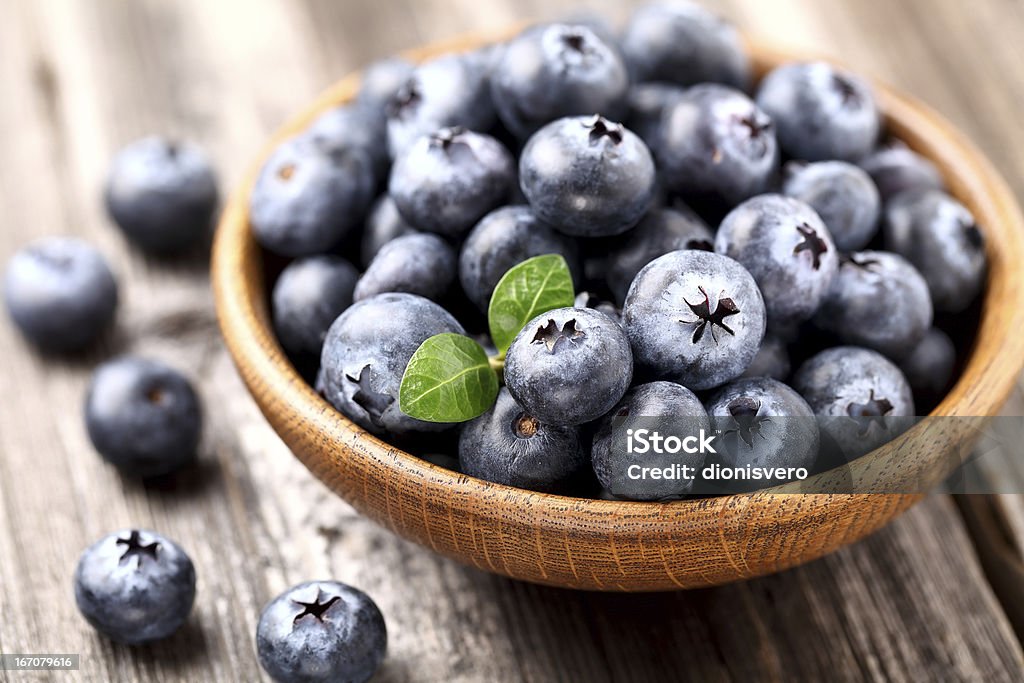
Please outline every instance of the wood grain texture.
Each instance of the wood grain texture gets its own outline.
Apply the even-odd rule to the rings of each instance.
[[[629,596],[568,592],[508,581],[443,560],[360,517],[308,473],[276,438],[251,402],[217,337],[203,253],[167,264],[147,260],[126,247],[102,216],[97,194],[106,164],[119,145],[154,130],[188,136],[212,150],[226,189],[240,182],[246,165],[272,130],[341,74],[397,49],[531,17],[554,17],[569,11],[562,2],[396,2],[358,3],[224,0],[213,2],[11,0],[0,4],[0,130],[6,163],[0,165],[0,261],[31,237],[61,232],[86,236],[112,257],[126,294],[116,331],[91,353],[67,360],[44,359],[29,351],[6,324],[0,324],[1,392],[0,434],[0,651],[81,652],[83,669],[67,675],[1,673],[0,680],[175,681],[263,681],[251,643],[258,609],[274,594],[296,581],[326,576],[352,582],[375,595],[387,617],[392,639],[382,681],[950,680],[1013,681],[1022,676],[1021,650],[981,570],[965,528],[947,497],[932,497],[868,540],[799,569],[733,586],[672,594]],[[1019,3],[995,0],[966,7],[956,0],[836,2],[734,0],[722,8],[758,33],[779,34],[800,47],[833,53],[921,96],[953,119],[993,159],[1020,195],[1024,189],[1024,128],[1014,125],[1024,94],[1019,69],[1024,21]],[[80,421],[80,403],[91,366],[114,353],[131,350],[173,362],[195,378],[207,408],[208,426],[199,468],[157,486],[122,480],[94,456]],[[115,646],[96,636],[77,616],[70,594],[70,576],[80,549],[103,533],[127,525],[147,525],[178,539],[194,557],[199,573],[199,599],[187,629],[166,643],[136,650]],[[593,7],[620,18],[628,7],[609,0]],[[1016,533],[1024,537],[1018,496]]]

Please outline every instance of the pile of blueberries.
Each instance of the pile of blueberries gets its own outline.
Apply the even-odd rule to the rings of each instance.
[[[273,289],[272,309],[279,340],[326,399],[355,423],[417,454],[482,479],[534,490],[648,500],[691,496],[690,482],[636,484],[625,476],[630,462],[659,465],[656,457],[624,453],[624,431],[641,418],[703,419],[708,428],[723,433],[788,417],[801,438],[763,438],[716,456],[726,465],[821,468],[835,460],[819,456],[826,442],[848,461],[893,438],[917,409],[929,409],[945,393],[954,374],[958,353],[946,329],[971,329],[987,270],[983,236],[969,210],[946,192],[935,165],[886,133],[870,85],[852,73],[823,62],[784,64],[754,83],[745,46],[734,27],[693,3],[652,4],[636,11],[620,34],[596,20],[532,26],[507,42],[418,64],[392,58],[367,69],[357,100],[325,112],[305,132],[283,142],[264,165],[250,198],[251,230],[281,271]],[[506,354],[492,354],[505,383],[491,409],[464,425],[423,421],[401,411],[399,392],[409,359],[426,339],[442,333],[469,335],[494,352],[484,317],[495,285],[512,266],[544,253],[564,256],[579,293],[575,306],[547,311],[526,323]]]

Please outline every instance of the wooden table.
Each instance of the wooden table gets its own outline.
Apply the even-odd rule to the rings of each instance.
[[[387,617],[391,644],[381,681],[957,680],[1010,681],[1024,677],[1020,547],[1024,547],[1024,507],[1020,496],[953,498],[937,494],[871,539],[818,562],[768,578],[715,589],[645,596],[574,593],[517,583],[456,565],[397,538],[356,515],[294,460],[268,427],[243,389],[217,334],[203,253],[166,263],[147,259],[130,249],[103,216],[99,193],[107,163],[118,146],[146,133],[163,132],[200,141],[215,158],[227,191],[273,129],[334,79],[375,57],[457,33],[572,12],[563,0],[332,2],[328,0],[47,1],[7,0],[0,4],[0,261],[29,238],[58,232],[86,236],[114,260],[124,292],[116,330],[86,356],[47,360],[29,350],[6,323],[0,328],[0,651],[81,653],[81,671],[59,674],[7,673],[5,680],[260,681],[253,640],[258,611],[270,597],[298,580],[330,577],[353,583],[373,594]],[[1024,4],[1015,0],[729,1],[720,8],[753,32],[837,57],[924,98],[968,132],[1024,195]],[[95,364],[121,351],[153,355],[187,370],[202,391],[208,422],[199,467],[160,487],[120,478],[91,449],[81,419],[83,388]],[[134,524],[157,529],[180,541],[193,557],[199,574],[197,606],[186,628],[165,643],[134,649],[113,645],[84,625],[73,604],[70,575],[83,546],[109,531]],[[591,7],[619,19],[626,4],[607,0]]]

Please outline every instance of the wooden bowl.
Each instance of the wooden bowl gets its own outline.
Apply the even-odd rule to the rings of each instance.
[[[840,474],[829,472],[816,478],[816,491],[900,491],[894,494],[797,493],[793,486],[752,494],[667,503],[620,502],[548,495],[486,482],[435,466],[385,443],[349,421],[326,402],[301,378],[276,341],[271,325],[262,255],[248,227],[248,197],[263,159],[278,142],[303,130],[319,113],[356,95],[359,74],[346,77],[280,130],[229,201],[218,229],[211,270],[220,326],[241,375],[273,429],[312,472],[358,510],[402,536],[462,562],[518,579],[571,588],[623,591],[647,591],[707,586],[771,573],[812,560],[870,534],[918,501],[928,487],[951,471],[950,445],[965,440],[966,420],[934,421],[925,433],[917,428],[854,462]],[[1019,264],[1024,263],[1024,221],[1010,190],[980,153],[949,123],[921,103],[880,85],[875,86],[890,131],[936,163],[953,194],[973,211],[987,239],[990,270],[976,343],[956,384],[932,415],[966,417],[995,415],[1007,397],[1024,363],[1024,292]],[[750,46],[757,73],[799,57],[762,45]],[[458,40],[408,53],[414,60],[476,47],[488,41],[478,38]],[[844,489],[853,479],[861,488]]]

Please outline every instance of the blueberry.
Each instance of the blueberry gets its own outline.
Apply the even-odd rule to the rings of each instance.
[[[603,415],[615,405],[628,389],[632,376],[633,362],[628,339],[623,329],[617,321],[593,309],[561,308],[544,313],[527,323],[513,341],[507,353],[504,370],[504,381],[514,399],[531,415],[544,422],[556,425],[575,425],[593,420]]]
[[[530,27],[506,44],[494,67],[491,78],[492,97],[500,119],[513,134],[524,138],[554,119],[595,113],[616,116],[622,113],[629,80],[625,66],[616,48],[610,46],[585,25],[546,24]]]
[[[842,252],[856,251],[865,247],[876,234],[880,211],[880,199],[878,190],[868,174],[856,166],[843,161],[827,161],[807,164],[793,162],[786,167],[786,176],[782,189],[784,194],[803,201],[813,208],[825,223],[837,249]]]
[[[801,201],[780,195],[769,194],[752,198],[733,209],[722,222],[715,240],[715,251],[737,260],[750,272],[763,295],[769,321],[774,326],[787,326],[812,316],[827,293],[838,268],[838,255],[827,228],[813,209]]]
[[[388,146],[393,158],[421,136],[432,134],[441,128],[458,126],[477,131],[489,131],[495,120],[494,108],[491,102],[487,63],[472,55],[453,54],[440,57],[419,65],[391,99],[386,107],[387,119]]]
[[[785,382],[789,375],[791,370],[791,363],[787,346],[783,338],[775,334],[766,334],[760,348],[751,363],[741,377],[747,378],[754,377],[766,377]]]
[[[714,459],[728,467],[785,468],[802,468],[810,470],[818,456],[819,444],[819,430],[812,409],[796,391],[780,381],[765,377],[737,379],[722,388],[708,401],[707,408],[715,431],[721,435]],[[751,479],[743,480],[737,479],[731,485],[742,490],[756,489],[765,484],[779,483],[785,479],[763,480]]]
[[[903,193],[894,198],[886,208],[883,230],[886,248],[903,256],[917,268],[927,281],[935,308],[940,311],[956,313],[964,310],[974,302],[983,288],[986,272],[985,239],[970,211],[954,198],[938,190],[915,190]]]
[[[586,465],[586,455],[580,443],[578,429],[572,426],[558,426],[543,422],[528,412],[513,399],[508,389],[502,387],[494,406],[487,412],[464,426],[459,439],[459,467],[464,474],[500,484],[538,491],[557,491],[563,489]]]
[[[624,301],[630,285],[638,272],[652,260],[669,252],[684,249],[695,249],[712,250],[714,237],[706,224],[690,210],[652,209],[635,228],[628,233],[623,246],[611,253],[607,265],[607,283],[618,302]]]
[[[155,253],[177,251],[196,244],[208,234],[217,205],[218,195],[216,178],[207,155],[195,145],[175,142],[156,136],[141,139],[122,149],[114,158],[106,179],[105,200],[109,215],[129,239],[143,249]]]
[[[580,237],[595,237],[619,234],[635,226],[652,203],[655,186],[655,167],[649,151],[640,139],[621,125],[599,116],[566,118],[550,123],[532,136],[522,152],[519,163],[520,183],[531,207],[539,218],[564,233]]]
[[[632,75],[635,81],[660,81],[686,85],[708,82],[722,83],[741,89],[748,85],[750,78],[749,60],[738,32],[733,26],[699,5],[691,2],[658,2],[640,7],[634,12],[623,32],[621,45]]]
[[[163,475],[187,465],[195,459],[202,429],[202,416],[199,400],[189,381],[174,369],[160,362],[131,356],[123,356],[102,364],[93,374],[85,399],[85,422],[90,439],[101,456],[127,475],[146,477]]]
[[[328,401],[349,418],[371,432],[397,434],[445,429],[451,425],[424,422],[407,416],[399,410],[398,397],[401,380],[409,360],[421,343],[431,336],[443,333],[465,334],[460,324],[442,307],[426,298],[406,293],[386,293],[355,303],[334,322],[328,332],[321,355],[324,394]]]
[[[659,138],[660,146],[655,149],[666,189],[688,198],[711,201],[721,201],[731,205],[768,189],[778,169],[779,155],[772,120],[741,92],[722,85],[702,84],[691,88],[667,106],[663,113]]]
[[[851,458],[868,452],[895,437],[909,426],[915,409],[910,387],[899,368],[879,353],[858,347],[842,346],[825,350],[808,359],[795,373],[792,385],[805,399],[819,419],[819,427]]]
[[[309,353],[319,355],[327,330],[336,318],[352,304],[355,285],[359,275],[355,267],[343,258],[331,255],[321,255],[298,259],[289,264],[280,275],[273,288],[272,297],[273,321],[278,338],[284,348],[296,353]]]
[[[287,140],[274,151],[259,174],[250,199],[250,222],[256,239],[267,249],[283,256],[296,257],[324,252],[338,243],[358,224],[371,200],[374,183],[373,163],[362,148],[330,149],[309,136]]]
[[[387,150],[386,121],[382,115],[369,107],[350,104],[345,104],[331,109],[320,115],[308,128],[307,135],[322,147],[335,152],[357,149],[364,151],[372,162],[375,178],[380,179],[384,177],[390,163],[390,157]]]
[[[835,160],[856,160],[869,153],[877,140],[881,124],[873,93],[866,83],[852,74],[824,62],[785,64],[769,72],[761,82],[756,97],[757,105],[770,116],[776,125],[776,132],[781,149],[792,157],[809,161]]]
[[[383,246],[373,260],[355,287],[354,300],[360,301],[385,292],[405,292],[436,300],[442,297],[449,289],[456,275],[456,257],[452,248],[440,236],[429,234],[412,234],[396,238]]]
[[[503,275],[511,268],[519,263],[532,257],[547,254],[561,254],[566,260],[571,271],[578,275],[580,269],[576,244],[569,238],[555,231],[536,217],[528,206],[506,206],[491,212],[474,227],[463,244],[459,260],[459,276],[465,294],[482,310],[486,310],[495,287]]]
[[[415,65],[407,60],[399,57],[393,57],[376,61],[365,68],[362,74],[357,100],[359,104],[376,112],[383,117],[388,103],[413,74]]]
[[[312,581],[298,584],[272,600],[261,613],[256,632],[256,645],[260,663],[269,675],[279,683],[361,683],[370,680],[379,667],[386,653],[387,643],[386,625],[381,611],[369,596],[360,590],[336,581]]]
[[[694,479],[681,478],[675,479],[634,478],[629,476],[631,466],[665,468],[678,464],[698,468],[703,464],[705,455],[701,453],[630,453],[628,448],[629,430],[644,430],[682,437],[712,432],[707,413],[698,398],[688,389],[672,382],[658,381],[633,387],[602,421],[594,437],[591,455],[594,471],[603,488],[617,498],[640,500],[655,500],[676,498],[689,492]]]
[[[695,250],[680,250],[661,256],[644,267],[633,281],[623,306],[623,322],[629,337],[637,364],[649,375],[669,379],[695,390],[712,388],[737,377],[749,366],[757,352],[765,331],[765,307],[761,294],[750,274],[736,261],[714,253]]]
[[[390,176],[389,193],[402,217],[416,229],[454,237],[463,235],[488,212],[502,204],[509,194],[514,182],[515,172],[514,159],[502,144],[491,136],[456,128],[446,128],[420,138],[397,157]]]
[[[815,317],[818,326],[835,333],[843,343],[874,349],[892,358],[902,358],[919,343],[932,324],[933,312],[927,284],[918,271],[903,258],[895,254],[878,251],[865,251],[851,254],[841,262],[838,272]]]
[[[903,143],[897,140],[892,140],[886,145],[876,150],[858,162],[861,168],[868,173],[876,185],[882,199],[886,201],[904,191],[931,189],[939,190],[943,189],[942,177],[933,163],[910,149]]]
[[[196,574],[191,560],[180,546],[163,536],[151,531],[131,529],[121,531],[105,536],[82,553],[74,575],[74,593],[79,610],[93,627],[112,640],[133,645],[166,638],[179,629],[187,619],[194,602],[196,587]]]
[[[899,365],[914,393],[916,402],[923,407],[936,404],[945,394],[952,380],[956,361],[956,349],[950,337],[939,328],[931,328],[916,346],[900,361]]]
[[[361,259],[364,266],[369,265],[382,246],[397,237],[418,232],[401,217],[392,199],[386,193],[379,197],[371,208],[366,219],[361,244]]]
[[[4,296],[9,315],[22,333],[30,342],[45,350],[63,352],[79,350],[94,340],[113,321],[118,301],[118,287],[106,260],[98,250],[82,240],[68,237],[51,237],[36,241],[17,251],[8,263],[4,281]]]
[[[653,150],[660,146],[660,134],[663,112],[684,94],[684,90],[678,86],[665,83],[641,83],[635,85],[628,91],[627,98],[628,113],[625,122],[628,129],[632,130]]]

